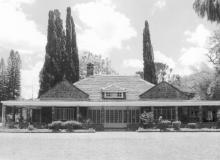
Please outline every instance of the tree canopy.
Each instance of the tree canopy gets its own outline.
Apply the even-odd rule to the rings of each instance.
[[[216,22],[219,23],[220,21],[220,1],[218,0],[195,0],[193,4],[193,7],[195,11],[199,16],[203,18],[206,17],[207,17],[208,20],[212,22]]]
[[[150,36],[149,25],[147,21],[145,21],[145,25],[143,33],[143,52],[144,68],[144,80],[145,80],[154,84],[156,84],[157,83],[155,70],[154,59],[153,46],[152,48],[151,40]]]

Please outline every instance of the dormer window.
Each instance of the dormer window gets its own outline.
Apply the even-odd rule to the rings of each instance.
[[[109,85],[104,88],[103,87],[101,91],[102,95],[102,98],[105,99],[126,99],[126,91],[125,89],[118,86],[119,85],[112,84],[110,85]]]
[[[124,95],[123,92],[103,92],[104,94],[104,98],[109,99],[124,99]]]

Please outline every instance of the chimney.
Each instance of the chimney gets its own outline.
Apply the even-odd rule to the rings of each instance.
[[[92,63],[88,63],[87,66],[87,77],[92,76],[93,76],[94,72],[94,65]]]

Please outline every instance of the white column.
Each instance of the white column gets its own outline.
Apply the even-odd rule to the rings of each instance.
[[[78,122],[79,120],[79,107],[76,108],[76,111],[77,115],[76,113],[77,118],[76,116]]]
[[[176,117],[175,118],[177,122],[179,118],[178,115],[178,106],[176,106],[175,109],[175,113]]]
[[[200,124],[202,121],[203,111],[202,110],[202,106],[199,106],[199,120]]]
[[[2,105],[2,126],[5,126],[6,124],[6,113],[5,115],[6,111],[6,106]]]

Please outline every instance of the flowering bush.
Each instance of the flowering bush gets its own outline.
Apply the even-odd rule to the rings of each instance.
[[[153,128],[154,124],[154,121],[153,112],[145,112],[141,114],[140,117],[140,118],[143,122],[144,128]]]
[[[160,122],[159,120],[158,127],[161,131],[166,131],[167,129],[167,127],[168,129],[171,124],[171,121],[167,120],[161,120]]]
[[[195,129],[197,126],[197,124],[195,123],[189,123],[187,124],[188,128]]]
[[[62,127],[64,129],[65,129],[70,132],[74,130],[75,129],[81,129],[82,127],[82,123],[81,123],[77,121],[65,121],[67,122],[63,122]]]
[[[172,123],[174,130],[180,130],[181,125],[181,121],[175,121]]]
[[[61,129],[62,125],[62,122],[60,121],[53,121],[52,123],[48,125],[48,128],[53,130],[51,131],[57,132]]]

